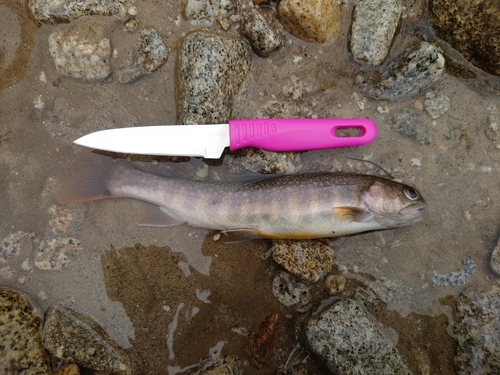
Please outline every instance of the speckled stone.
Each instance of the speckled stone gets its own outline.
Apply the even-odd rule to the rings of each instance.
[[[34,263],[36,267],[42,270],[60,270],[64,268],[76,259],[78,253],[81,249],[81,244],[78,239],[69,237],[55,237],[57,238],[52,238],[41,241],[38,249],[35,255]]]
[[[0,286],[0,374],[47,375],[51,374],[50,365],[50,361],[44,350],[42,343],[42,321],[39,309],[24,295],[20,292],[7,287]]]
[[[74,363],[87,369],[120,375],[131,375],[135,373],[130,359],[125,351],[119,347],[99,325],[88,314],[76,311],[80,309],[70,302],[60,302],[48,309],[45,314],[45,321],[43,327],[43,343],[45,348],[55,357],[67,363]]]
[[[493,107],[489,108],[488,107],[489,113],[487,120],[487,125],[485,129],[485,134],[489,140],[491,140],[497,149],[500,149],[500,112],[496,106],[491,106]]]
[[[305,312],[311,308],[311,304],[309,303],[312,297],[311,292],[312,287],[310,283],[304,282],[298,280],[287,272],[281,271],[274,277],[272,289],[274,295],[282,305],[293,308],[298,312]]]
[[[333,250],[323,243],[319,241],[311,240],[273,240],[273,251],[272,256],[274,261],[280,265],[293,275],[301,279],[311,282],[316,282],[332,270],[335,257]]]
[[[200,363],[200,368],[196,370],[188,372],[189,375],[244,375],[243,367],[243,363],[235,356],[230,355],[225,357],[221,358],[215,360],[211,358],[205,360]]]
[[[149,74],[157,70],[167,61],[168,55],[167,47],[166,47],[156,29],[152,28],[145,28],[139,32],[138,43],[129,51],[127,60],[120,66],[117,72],[117,78],[120,83],[129,83],[144,75]]]
[[[370,64],[375,66],[383,62],[387,55],[402,12],[402,5],[400,0],[362,0],[356,6],[354,10],[350,43],[352,56],[359,60],[365,61]]]
[[[480,374],[485,375],[495,375],[500,374],[500,289],[495,287],[487,292],[483,292],[473,291],[469,293],[461,294],[457,300],[456,315],[455,314],[454,337],[458,344],[454,361],[458,375]]]
[[[279,19],[285,29],[293,35],[299,38],[312,43],[325,43],[334,39],[339,33],[342,16],[342,12],[338,2],[329,0],[306,0],[302,1],[290,0],[281,0],[278,6],[278,13]]]
[[[465,268],[460,270],[455,271],[444,274],[439,274],[434,270],[433,272],[432,281],[435,286],[445,287],[452,286],[464,285],[467,283],[476,267],[474,260],[470,257],[466,256],[462,262]]]
[[[346,277],[343,275],[328,275],[324,282],[325,287],[330,295],[336,295],[341,293],[344,292],[346,283]]]
[[[437,36],[447,42],[475,67],[494,75],[500,76],[500,30],[500,4],[498,0],[481,0],[467,1],[445,0],[430,0],[429,5],[429,19],[432,27]]]
[[[86,15],[114,16],[122,20],[126,20],[130,15],[127,11],[135,6],[135,0],[28,0],[29,7],[35,18],[44,23],[66,23]]]
[[[69,364],[62,366],[56,373],[55,375],[80,375],[80,370],[78,366],[74,364]]]
[[[500,276],[500,239],[499,239],[496,245],[491,254],[490,261],[490,268],[495,275]]]
[[[368,93],[376,99],[385,99],[393,101],[415,97],[426,90],[443,76],[445,63],[441,48],[433,44],[426,42],[420,42],[408,48],[400,55],[393,60],[382,74],[380,79]]]
[[[232,173],[243,173],[248,172],[263,173],[267,174],[271,173],[288,174],[292,174],[298,172],[302,168],[302,164],[300,154],[293,152],[275,152],[252,148],[243,148],[232,153],[228,161],[228,165]]]
[[[386,337],[380,330],[377,325],[367,314],[357,302],[342,298],[318,314],[311,317],[304,326],[304,334],[307,345],[316,356],[335,374],[350,375],[371,375],[412,374],[405,361],[400,355],[391,340]]]
[[[248,38],[255,52],[262,57],[268,57],[272,52],[283,44],[283,39],[281,35],[273,29],[262,14],[256,9],[252,9],[243,15],[240,24],[240,32]]]
[[[432,119],[436,119],[446,113],[450,108],[450,99],[445,95],[437,95],[432,91],[430,91],[425,94],[426,99],[424,102],[424,107],[426,111]]]
[[[0,243],[0,264],[5,263],[11,258],[17,255],[22,251],[26,253],[31,251],[33,247],[33,240],[35,239],[35,235],[33,232],[17,231],[6,236]]]
[[[49,50],[57,69],[61,74],[88,81],[101,81],[107,78],[111,71],[110,61],[111,53],[111,49],[110,40],[104,36],[105,30],[102,24],[88,19],[84,19],[65,30],[60,30],[49,35]]]
[[[410,108],[404,108],[394,116],[394,123],[398,132],[402,135],[410,139],[419,144],[428,144],[431,142],[432,138],[429,132],[428,126],[424,124],[421,118],[421,114],[415,110]]]
[[[244,40],[205,32],[195,32],[186,37],[179,53],[177,74],[179,87],[178,120],[179,124],[205,124],[226,123],[231,119],[233,100],[248,75],[251,64],[252,53],[250,45]]]
[[[216,19],[227,17],[234,11],[234,3],[230,0],[188,0],[185,9],[185,15],[189,23],[194,26],[211,26]]]

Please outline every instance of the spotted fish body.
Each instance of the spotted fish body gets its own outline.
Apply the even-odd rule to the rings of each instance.
[[[114,161],[110,158],[101,157],[99,164],[85,167],[80,176],[66,186],[60,197],[62,202],[73,203],[105,198],[126,197],[143,200],[153,205],[144,225],[165,226],[186,223],[191,226],[222,230],[226,234],[235,238],[277,238],[300,239],[333,237],[374,230],[405,226],[421,220],[426,203],[414,188],[375,176],[337,173],[322,173],[291,175],[268,178],[244,184],[228,184],[194,181],[156,175],[138,169],[125,161]]]

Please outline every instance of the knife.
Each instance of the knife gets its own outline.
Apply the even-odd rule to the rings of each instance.
[[[220,158],[225,148],[229,146],[231,151],[246,147],[254,147],[272,151],[300,151],[365,145],[371,143],[375,139],[377,130],[375,124],[371,120],[360,118],[347,119],[331,118],[318,119],[304,118],[297,118],[287,119],[279,118],[277,119],[256,119],[230,120],[228,124],[194,125],[173,125],[147,126],[102,130],[84,136],[74,141],[75,144],[91,148],[107,151],[132,154],[204,157],[214,159]],[[358,129],[358,134],[354,136],[342,136],[337,132],[345,129]]]

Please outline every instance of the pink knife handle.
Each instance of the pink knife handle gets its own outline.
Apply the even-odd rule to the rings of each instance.
[[[246,147],[254,147],[272,151],[296,151],[355,146],[370,144],[376,137],[376,125],[370,120],[361,118],[347,119],[332,118],[318,119],[303,118],[293,119],[257,119],[229,120],[230,142],[230,151]],[[338,129],[359,128],[359,135],[339,137],[335,133]]]

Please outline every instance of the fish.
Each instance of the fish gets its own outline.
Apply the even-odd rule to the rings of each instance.
[[[239,242],[258,238],[277,239],[314,239],[344,236],[363,232],[408,226],[421,220],[425,212],[426,202],[416,188],[377,176],[337,172],[309,173],[261,178],[244,183],[228,183],[192,180],[152,173],[141,169],[131,162],[92,153],[59,193],[59,202],[71,204],[111,198],[134,198],[145,202],[145,213],[139,225],[162,227],[182,224],[221,231],[223,242]]]

